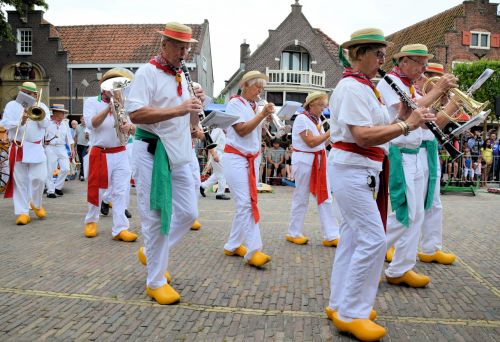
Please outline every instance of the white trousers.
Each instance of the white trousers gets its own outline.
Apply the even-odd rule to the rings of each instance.
[[[440,175],[441,173],[439,159],[437,165],[437,178],[434,193],[432,207],[427,210],[425,210],[424,219],[420,241],[421,251],[426,254],[433,254],[437,251],[442,249],[442,236],[443,214],[443,210],[440,198]],[[426,149],[421,149],[422,153],[420,154],[424,175],[425,190],[424,195],[425,196],[427,192],[429,173],[427,154]]]
[[[206,189],[212,186],[217,183],[218,183],[218,187],[217,191],[217,195],[224,194],[226,186],[226,180],[224,176],[224,173],[223,168],[221,162],[218,162],[212,161],[211,165],[212,167],[212,173],[208,179],[204,182],[201,183],[201,186],[205,189]],[[258,177],[258,175],[255,176]]]
[[[179,242],[190,229],[198,214],[197,200],[192,173],[188,164],[176,168],[171,171],[172,181],[172,207],[173,211],[169,235],[161,235],[160,228],[161,224],[159,211],[150,209],[150,196],[153,160],[153,155],[147,151],[148,144],[139,140],[134,140],[133,156],[136,167],[136,175],[137,202],[144,240],[147,263],[147,286],[154,289],[161,287],[166,283],[164,275],[168,267],[169,255],[169,250]]]
[[[129,183],[131,173],[127,157],[126,151],[116,153],[105,153],[106,157],[108,172],[108,185],[111,189],[111,198],[113,203],[112,210],[112,216],[113,220],[112,233],[113,237],[117,236],[122,230],[129,230],[129,221],[125,215],[127,195],[129,193],[130,185],[130,181]],[[89,203],[88,206],[88,210],[84,222],[86,223],[99,221],[100,209],[100,204],[107,189],[99,189],[99,206],[95,206]],[[91,169],[94,166],[89,165]]]
[[[252,213],[248,173],[249,164],[246,158],[232,153],[225,153],[222,157],[222,163],[225,177],[231,189],[235,203],[235,213],[232,224],[230,235],[228,240],[223,248],[229,251],[233,251],[244,243],[247,247],[247,252],[245,256],[245,260],[249,260],[255,252],[262,250],[262,241],[260,231],[259,224],[255,222]],[[253,166],[257,177],[259,168],[256,160]]]
[[[422,148],[418,154],[407,154],[403,153],[402,158],[406,188],[406,197],[408,206],[409,226],[407,227],[400,223],[396,218],[395,212],[390,213],[387,224],[387,247],[395,246],[395,250],[392,262],[389,265],[385,272],[388,277],[400,277],[415,266],[418,245],[424,219],[424,206],[425,196],[424,188],[425,186],[423,168],[419,154],[422,153]]]
[[[340,229],[340,241],[335,254],[331,277],[331,292],[329,306],[335,310],[343,317],[358,318],[368,318],[374,303],[384,262],[384,257],[386,250],[386,239],[382,222],[373,194],[367,183],[367,175],[373,175],[377,180],[377,191],[378,189],[378,170],[334,164],[332,168],[333,172],[329,175],[336,199],[343,218]]]
[[[46,154],[47,158],[47,174],[46,181],[47,193],[54,193],[55,189],[62,190],[68,173],[70,169],[69,157],[65,145],[47,145],[45,149]],[[59,164],[60,171],[55,181],[53,178],[53,173]]]
[[[199,162],[197,158],[196,153],[194,149],[192,149],[192,158],[189,164],[189,166],[194,182],[194,187],[196,191],[197,194],[199,194],[199,188],[201,184],[201,176]]]
[[[290,219],[288,229],[288,235],[295,237],[299,237],[303,235],[302,233],[304,225],[305,216],[307,212],[310,195],[310,181],[312,169],[311,165],[301,162],[297,162],[292,165],[293,169],[293,173],[295,180],[295,188],[293,193]],[[333,202],[333,198],[328,190],[328,199],[318,206],[318,210],[320,218],[320,227],[324,240],[333,240],[339,238],[339,226],[334,215]],[[327,175],[327,189],[330,189],[329,181]],[[312,199],[317,203],[316,197]]]
[[[13,198],[15,214],[17,215],[24,214],[29,214],[29,202],[31,200],[36,208],[40,208],[42,205],[42,199],[44,188],[44,184],[47,177],[47,169],[46,162],[36,163],[30,163],[16,162],[14,168],[14,172],[13,176],[14,184]]]

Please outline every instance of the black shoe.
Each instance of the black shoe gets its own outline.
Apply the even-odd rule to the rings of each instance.
[[[125,215],[127,218],[131,218],[132,217],[131,213],[127,210],[129,209],[125,209]]]
[[[57,198],[56,194],[52,193],[48,193],[47,196],[47,198]]]
[[[217,196],[216,194],[216,199],[221,200],[230,200],[230,197],[225,195],[226,194],[218,194]]]
[[[109,204],[102,201],[101,203],[101,207],[100,211],[102,215],[107,216],[109,213]]]
[[[58,189],[55,189],[55,194],[59,196],[63,196],[63,191]]]
[[[84,176],[81,176],[79,177],[80,181],[84,181]]]
[[[206,197],[205,190],[201,185],[200,188],[200,194],[203,196],[201,197]]]

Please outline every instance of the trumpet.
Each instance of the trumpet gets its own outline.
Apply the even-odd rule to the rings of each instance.
[[[272,139],[279,139],[285,136],[291,132],[291,128],[290,125],[286,125],[286,123],[277,116],[274,111],[270,116],[271,120],[269,124],[269,122],[263,127],[269,137]],[[264,99],[258,99],[257,106],[257,113],[260,113],[268,102]],[[273,133],[270,130],[271,122],[277,132]]]
[[[22,103],[24,110],[27,114],[28,120],[36,121],[40,121],[44,119],[46,114],[44,110],[40,105],[42,92],[41,88],[37,96],[36,104],[30,105],[32,106],[27,106],[25,102]],[[14,144],[18,147],[22,147],[24,143],[27,127],[25,127],[20,143],[17,142],[20,127],[22,126],[23,117],[25,116],[23,112],[20,119],[15,133],[14,140]],[[29,122],[27,120],[26,124]],[[24,94],[27,96],[29,95]]]
[[[184,60],[182,58],[180,61],[182,70],[188,83],[189,88],[191,96],[196,97],[194,85]],[[217,144],[213,142],[213,140],[210,135],[209,129],[207,127],[203,127],[200,123],[199,125],[203,132],[205,139],[206,145],[206,149],[211,149],[216,148]],[[205,115],[203,110],[199,113],[198,114],[200,122],[205,118]]]

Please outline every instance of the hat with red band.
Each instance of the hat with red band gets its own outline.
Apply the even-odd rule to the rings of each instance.
[[[168,38],[184,42],[194,43],[198,42],[197,40],[192,38],[192,30],[189,26],[175,22],[170,22],[165,25],[165,29],[162,31],[156,31],[159,33]]]
[[[442,64],[436,63],[428,63],[427,67],[425,71],[425,72],[432,73],[440,74],[440,75],[444,74],[444,68]]]

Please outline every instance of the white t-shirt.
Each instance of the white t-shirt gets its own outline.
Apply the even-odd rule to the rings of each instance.
[[[63,120],[59,123],[51,119],[46,131],[45,136],[46,140],[50,140],[49,145],[64,145],[68,144],[69,145],[74,144],[74,141],[67,120]]]
[[[395,120],[399,112],[399,105],[401,101],[399,96],[383,78],[377,86],[383,100],[387,107],[391,121],[391,122]],[[400,147],[413,148],[419,147],[422,141],[422,128],[418,128],[412,131],[407,136],[401,135],[392,140],[391,143]],[[398,86],[402,90],[406,92],[411,98],[410,88],[403,84],[400,78],[393,75],[388,75]],[[420,95],[414,94],[418,97]]]
[[[318,136],[324,133],[323,127],[321,126],[319,131],[314,123],[306,115],[302,114],[296,117],[293,124],[292,131],[292,144],[293,148],[300,151],[309,152],[314,152],[323,150],[326,146],[324,144],[320,144],[315,147],[309,147],[304,141],[300,135],[304,131],[308,130],[312,132],[312,136]],[[310,153],[305,153],[294,151],[292,159],[292,163],[302,162],[307,164],[312,165],[314,158],[314,154]]]
[[[369,127],[386,125],[390,124],[390,119],[386,107],[380,103],[372,89],[368,86],[359,82],[352,78],[348,77],[341,80],[335,89],[330,99],[330,125],[331,141],[336,142],[340,141],[352,143],[355,142],[348,125],[363,126]],[[329,162],[334,163],[359,166],[372,168],[381,171],[382,169],[382,162],[372,160],[359,154],[332,148],[329,154]],[[386,154],[388,153],[388,143],[382,145],[376,146],[383,149]]]
[[[178,106],[191,97],[184,75],[182,75],[182,96],[177,95],[177,83],[174,76],[169,74],[149,63],[147,63],[139,68],[135,75],[130,88],[128,96],[125,102],[125,111],[129,114],[144,107],[163,108],[170,108]],[[169,158],[171,168],[187,164],[191,161],[192,147],[190,129],[190,114],[186,112],[186,115],[159,122],[154,124],[138,124],[137,127],[157,135],[161,139]]]
[[[83,114],[87,129],[90,131],[89,145],[108,148],[121,146],[120,142],[116,134],[115,121],[113,115],[108,114],[102,123],[99,127],[94,127],[91,120],[98,114],[110,106],[105,101],[99,101],[99,97],[93,97],[85,100],[83,108]]]
[[[227,137],[226,144],[227,144],[235,148],[244,154],[252,153],[253,154],[259,152],[260,148],[262,132],[262,122],[252,131],[248,134],[242,137],[234,130],[233,126],[236,124],[249,121],[254,118],[256,114],[248,101],[243,98],[234,98],[229,101],[226,110],[226,112],[239,115],[239,119],[232,126],[227,129]]]

